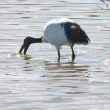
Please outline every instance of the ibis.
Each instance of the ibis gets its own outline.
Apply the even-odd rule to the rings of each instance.
[[[90,40],[88,36],[85,31],[81,28],[79,24],[75,23],[73,20],[65,18],[62,18],[58,19],[54,19],[47,22],[44,26],[43,36],[39,38],[29,37],[31,36],[26,37],[24,40],[24,42],[21,47],[19,51],[20,55],[22,52],[22,50],[25,55],[27,51],[27,50],[30,45],[30,44],[35,43],[41,43],[46,42],[51,44],[56,47],[56,48],[58,55],[58,61],[60,61],[60,50],[61,46],[66,45],[70,46],[71,47],[72,55],[72,61],[74,61],[75,57],[75,52],[74,54],[73,46],[76,44],[85,44],[83,45],[89,44]]]

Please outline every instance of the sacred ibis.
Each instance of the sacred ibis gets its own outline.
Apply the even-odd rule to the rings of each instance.
[[[55,19],[49,21],[49,23],[48,21],[44,27],[44,32],[43,37],[39,38],[28,37],[24,39],[24,42],[22,46],[19,51],[19,53],[23,53],[22,52],[24,49],[24,54],[26,54],[27,50],[30,45],[30,44],[35,43],[39,43],[46,42],[51,44],[55,46],[57,50],[58,56],[58,61],[60,61],[60,47],[63,45],[69,45],[71,47],[72,55],[72,61],[74,60],[75,56],[73,48],[74,44],[83,44],[85,45],[89,43],[90,41],[90,40],[86,33],[78,24],[74,22],[70,19],[64,18],[59,18],[61,19]]]

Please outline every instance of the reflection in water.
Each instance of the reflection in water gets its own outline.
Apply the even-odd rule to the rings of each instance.
[[[45,77],[71,77],[82,76],[86,74],[87,73],[88,73],[89,68],[89,64],[82,64],[78,62],[79,63],[74,63],[66,61],[63,61],[63,58],[62,61],[63,62],[52,61],[48,61],[43,59],[41,60],[37,60],[32,57],[28,55],[21,55],[21,58],[23,58],[25,63],[23,67],[23,71],[27,71],[31,73],[32,75],[34,71],[38,71],[43,72],[45,71],[42,76]]]
[[[24,60],[28,61],[28,59],[29,61],[32,57],[28,55],[24,55]]]
[[[14,55],[11,56],[21,57],[25,60],[27,61],[31,59],[32,57],[30,55],[26,55],[17,53]]]
[[[61,62],[53,62],[45,61],[44,64],[45,62],[45,66],[44,67],[47,72],[48,70],[48,75],[44,75],[50,77],[72,77],[81,76],[87,73],[88,71],[89,66],[85,65],[75,64],[69,62],[65,63]],[[56,74],[53,74],[54,73]]]

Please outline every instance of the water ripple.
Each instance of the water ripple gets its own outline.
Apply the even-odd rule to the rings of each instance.
[[[83,0],[85,1],[77,0],[35,0],[0,0],[0,63],[0,109],[3,110],[59,110],[59,108],[62,110],[88,110],[92,109],[103,110],[109,110],[110,108],[110,59],[109,53],[110,47],[110,36],[109,28],[110,14],[104,10],[101,10],[98,6],[104,6],[100,1],[92,0]],[[61,51],[61,62],[57,62],[57,54],[56,50],[52,45],[44,44],[37,44],[30,46],[28,51],[28,55],[18,54],[19,49],[22,44],[23,40],[26,36],[31,36],[38,37],[42,36],[44,24],[51,19],[59,18],[64,17],[69,18],[80,24],[82,28],[86,31],[91,40],[91,44],[87,46],[77,45],[74,48],[76,56],[74,63],[71,63],[71,50],[67,47],[63,47]]]

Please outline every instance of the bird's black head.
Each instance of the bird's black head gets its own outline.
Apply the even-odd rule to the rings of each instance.
[[[24,49],[24,54],[26,54],[28,47],[29,49],[30,44],[35,43],[41,43],[42,42],[42,38],[34,38],[29,36],[25,38],[24,41],[24,42],[21,48],[20,49],[19,53],[23,53],[22,52]]]

